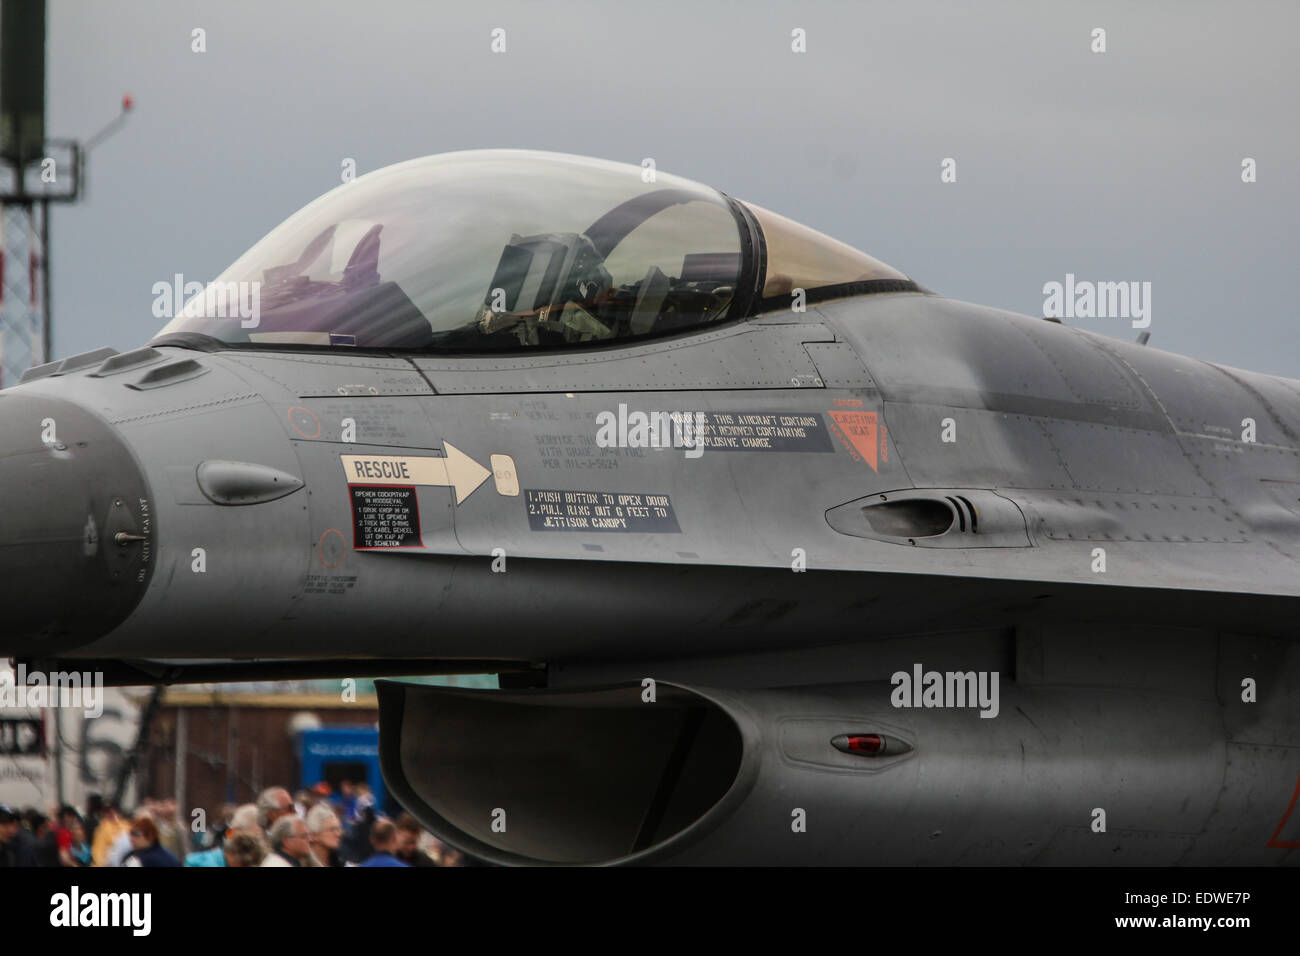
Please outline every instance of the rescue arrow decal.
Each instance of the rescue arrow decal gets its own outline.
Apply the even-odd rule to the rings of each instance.
[[[493,473],[448,442],[444,442],[445,457],[340,455],[349,484],[363,483],[371,485],[432,486],[450,487],[454,489],[456,505],[461,503]]]

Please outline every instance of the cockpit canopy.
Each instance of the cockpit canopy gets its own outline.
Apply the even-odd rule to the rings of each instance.
[[[733,201],[716,190],[664,173],[585,157],[528,151],[490,150],[437,155],[386,167],[327,193],[282,223],[190,301],[158,336],[193,332],[235,346],[347,347],[390,350],[476,352],[535,347],[558,348],[665,334],[789,306],[798,289],[843,295],[916,288],[905,276],[861,252],[761,208]]]

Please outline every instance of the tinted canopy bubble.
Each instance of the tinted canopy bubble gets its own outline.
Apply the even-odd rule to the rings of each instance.
[[[637,166],[562,154],[509,150],[446,153],[390,166],[338,187],[282,223],[188,303],[160,334],[197,333],[230,345],[471,352],[527,348],[564,348],[673,333],[787,304],[778,299],[801,281],[807,288],[904,276],[851,248],[757,207],[748,207],[708,187],[661,172],[649,177]]]

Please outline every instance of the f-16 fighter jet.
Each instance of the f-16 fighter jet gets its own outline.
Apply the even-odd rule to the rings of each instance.
[[[438,155],[385,168],[335,189],[285,221],[206,287],[155,290],[174,316],[148,345],[119,353],[109,347],[34,368],[0,396],[0,570],[5,595],[0,652],[34,668],[99,669],[117,683],[496,671],[499,691],[381,683],[383,763],[389,787],[441,840],[496,863],[1279,864],[1300,860],[1300,385],[937,295],[871,256],[755,205],[653,169],[543,152],[482,151]]]

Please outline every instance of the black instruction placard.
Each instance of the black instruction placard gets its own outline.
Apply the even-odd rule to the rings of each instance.
[[[355,549],[372,549],[422,547],[416,488],[404,486],[376,486],[350,485]]]

